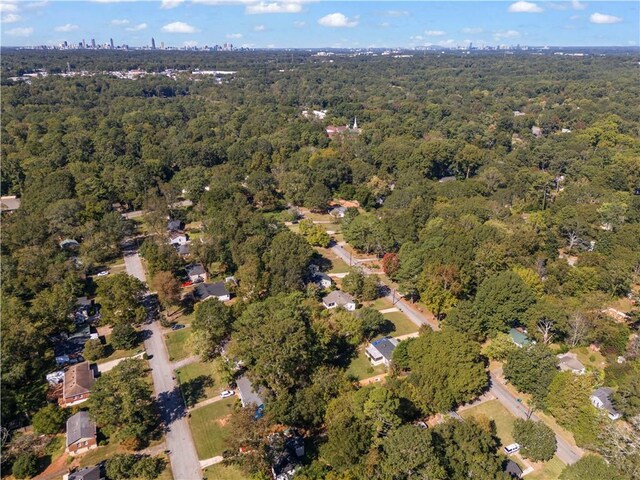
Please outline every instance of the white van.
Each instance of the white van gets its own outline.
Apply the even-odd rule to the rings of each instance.
[[[520,447],[521,446],[517,443],[513,443],[504,447],[504,449],[505,453],[509,455],[519,451]]]

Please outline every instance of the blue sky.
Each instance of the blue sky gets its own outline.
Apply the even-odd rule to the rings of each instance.
[[[412,1],[402,2],[278,0],[161,0],[153,1],[111,0],[76,1],[54,0],[36,1],[0,0],[2,45],[9,46],[73,43],[94,38],[99,45],[113,38],[115,45],[146,46],[154,36],[158,47],[162,41],[168,46],[210,45],[232,43],[236,46],[261,47],[410,47],[426,45],[456,46],[471,43],[475,45],[638,46],[640,39],[639,1],[564,1],[544,2],[524,1]]]

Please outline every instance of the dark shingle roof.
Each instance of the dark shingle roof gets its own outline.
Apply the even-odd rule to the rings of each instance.
[[[72,366],[65,372],[63,388],[63,398],[69,398],[89,392],[95,381],[93,373],[88,362],[83,362]]]
[[[211,297],[211,296],[218,297],[229,295],[231,293],[227,290],[224,282],[217,282],[215,283],[204,283],[198,284],[196,288],[196,292],[197,296],[201,299],[205,299]]]
[[[354,303],[355,301],[353,297],[349,294],[338,290],[334,290],[324,297],[322,301],[325,305],[329,305],[334,303],[339,306],[343,306],[349,303]]]
[[[188,275],[191,276],[197,276],[206,274],[206,272],[202,264],[196,264],[194,265],[188,266],[186,269]]]
[[[236,381],[239,396],[244,407],[250,404],[254,404],[258,407],[264,403],[260,396],[256,393],[250,381],[246,376],[242,376]]]
[[[372,342],[372,344],[384,358],[390,361],[392,357],[393,352],[397,344],[397,341],[389,337],[385,337],[383,338]]]
[[[67,419],[66,432],[66,445],[68,446],[84,438],[92,438],[96,436],[96,426],[91,420],[87,411],[81,411]]]
[[[102,478],[99,466],[95,466],[91,467],[86,467],[74,472],[69,475],[68,480],[101,480]]]

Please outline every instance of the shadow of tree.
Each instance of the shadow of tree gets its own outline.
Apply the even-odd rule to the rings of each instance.
[[[205,389],[213,386],[214,382],[212,377],[207,375],[201,375],[181,384],[182,392],[184,396],[187,407],[192,407],[205,397]]]
[[[185,417],[187,413],[187,409],[183,401],[182,394],[179,387],[175,387],[174,389],[168,392],[161,392],[157,397],[157,407],[166,431],[169,429],[169,425],[174,421]]]

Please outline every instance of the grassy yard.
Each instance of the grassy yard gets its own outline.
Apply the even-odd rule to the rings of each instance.
[[[570,350],[571,352],[576,353],[578,359],[585,367],[589,367],[593,368],[602,369],[606,366],[606,360],[604,356],[599,352],[590,350],[586,347],[581,347]]]
[[[195,410],[191,411],[189,422],[199,458],[202,460],[221,455],[225,448],[225,444],[229,434],[228,428],[226,426],[227,418],[233,411],[233,406],[237,400],[234,396],[228,399],[222,400]]]
[[[555,455],[551,460],[542,464],[541,468],[535,468],[537,465],[534,466],[535,471],[525,477],[529,480],[555,480],[559,478],[562,471],[565,467],[564,463]]]
[[[460,414],[463,418],[468,418],[475,415],[484,414],[495,423],[497,435],[500,439],[503,446],[513,443],[513,425],[515,418],[497,399],[485,402],[473,407],[461,411]]]
[[[372,302],[368,303],[364,306],[378,310],[383,310],[391,308],[393,308],[393,306],[387,298],[383,297],[379,298]]]
[[[403,313],[401,312],[392,312],[390,313],[384,314],[384,317],[392,322],[395,326],[395,330],[388,335],[395,337],[417,332],[420,328]]]
[[[206,468],[203,472],[203,478],[207,480],[217,480],[221,479],[228,480],[250,480],[238,467],[231,465],[227,466],[220,463]]]
[[[188,345],[188,341],[191,331],[187,328],[166,334],[166,343],[170,361],[180,360],[189,356],[192,354]]]
[[[208,363],[196,362],[176,370],[176,374],[179,380],[182,391],[188,405],[192,406],[201,401],[217,396],[221,391],[226,389],[227,385],[223,384],[218,373],[218,360]]]
[[[107,357],[98,360],[96,363],[99,364],[118,359],[132,356],[143,351],[145,349],[141,341],[138,346],[132,349],[124,350],[113,350],[113,353]],[[110,339],[111,335],[107,335],[105,338],[107,344],[110,344]]]
[[[96,449],[92,450],[81,456],[79,462],[81,467],[92,466],[112,457],[118,453],[126,453],[127,451],[124,447],[114,442],[105,446],[101,446]]]
[[[364,352],[364,347],[361,347],[357,357],[353,359],[346,372],[348,375],[353,376],[360,380],[372,377],[378,374],[384,373],[386,369],[384,365],[372,366]]]

